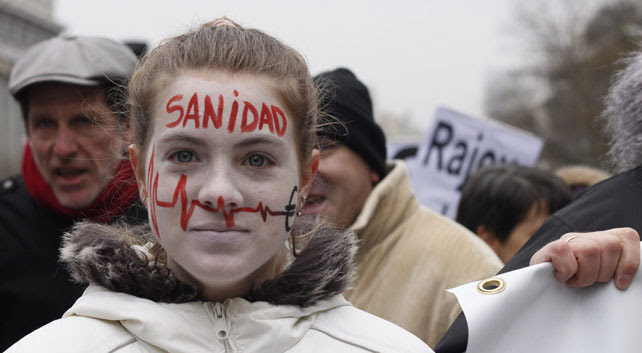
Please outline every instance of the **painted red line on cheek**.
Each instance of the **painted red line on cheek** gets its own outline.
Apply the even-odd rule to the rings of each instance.
[[[273,211],[267,206],[263,206],[263,202],[259,202],[256,208],[247,207],[243,207],[230,209],[229,214],[225,209],[225,202],[223,197],[219,196],[217,203],[217,207],[213,208],[202,204],[198,201],[194,199],[193,203],[203,209],[209,212],[215,213],[222,212],[228,228],[232,228],[235,224],[234,218],[235,214],[242,212],[251,213],[259,213],[265,223],[268,216],[286,216],[290,213],[286,211]]]
[[[149,204],[152,221],[154,228],[159,239],[160,239],[160,235],[157,222],[156,211],[156,205],[158,182],[158,172],[152,185],[152,181],[154,169],[154,161],[155,147],[154,145],[152,152],[148,170],[148,182],[147,180],[148,190],[151,185],[151,192],[149,198],[150,204]]]
[[[181,211],[180,224],[182,229],[185,230],[193,212],[193,201],[189,211],[187,207],[188,201],[187,195],[185,187],[187,180],[187,175],[181,174],[180,178],[176,186],[173,197],[171,202],[156,200],[157,205],[160,207],[169,208],[173,208],[178,202],[179,195],[181,202]]]
[[[186,189],[187,176],[182,174],[177,184],[171,201],[161,201],[154,197],[154,201],[159,207],[170,208],[174,208],[178,202],[180,197],[181,206],[180,225],[185,232],[196,206],[208,212],[215,213],[222,212],[228,228],[233,228],[235,224],[234,215],[240,212],[255,213],[260,214],[265,223],[268,216],[287,216],[292,212],[284,211],[273,211],[261,202],[254,208],[249,207],[233,208],[228,213],[225,209],[225,202],[222,196],[219,196],[216,207],[212,207],[203,204],[196,200],[188,201]],[[158,182],[158,171],[154,183],[154,190],[157,190]]]

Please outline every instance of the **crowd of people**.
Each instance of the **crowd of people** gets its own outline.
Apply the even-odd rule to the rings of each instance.
[[[468,326],[455,297],[445,289],[533,264],[552,261],[556,279],[576,288],[613,280],[622,291],[631,284],[640,261],[640,220],[635,211],[639,197],[642,130],[642,55],[633,58],[612,86],[604,116],[612,143],[611,156],[619,174],[574,184],[536,167],[496,166],[478,170],[464,185],[456,222],[421,205],[412,190],[408,170],[402,160],[386,160],[386,137],[374,118],[369,89],[346,67],[311,75],[302,54],[261,30],[244,27],[226,18],[219,18],[164,41],[139,59],[126,45],[107,38],[63,35],[37,44],[22,56],[12,70],[8,87],[21,106],[28,139],[24,149],[21,174],[0,183],[0,305],[4,317],[0,326],[0,349],[12,352],[49,351],[71,352],[116,351],[184,352],[217,351],[270,352],[465,352]]]

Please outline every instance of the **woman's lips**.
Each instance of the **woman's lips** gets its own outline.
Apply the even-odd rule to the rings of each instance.
[[[189,233],[190,235],[206,242],[202,245],[209,244],[215,244],[218,246],[226,246],[232,244],[240,244],[247,240],[247,237],[250,232],[246,230],[230,229],[225,230],[215,229],[205,229],[202,228],[198,229],[190,229]]]
[[[233,227],[229,228],[225,225],[216,223],[217,224],[202,224],[194,226],[190,226],[188,230],[190,231],[203,232],[223,233],[228,232],[232,232],[243,233],[249,230],[244,227],[236,225]]]

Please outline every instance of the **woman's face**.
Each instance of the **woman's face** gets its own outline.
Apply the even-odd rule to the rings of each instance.
[[[283,250],[302,197],[306,195],[314,175],[314,162],[300,168],[308,168],[311,176],[301,180],[298,162],[294,128],[286,106],[275,95],[268,79],[262,76],[205,71],[189,71],[178,75],[159,95],[153,114],[153,126],[146,152],[145,168],[138,169],[139,186],[145,195],[152,230],[167,253],[169,267],[180,279],[197,280],[203,287],[233,285],[244,282],[253,283],[274,269],[273,259]]]

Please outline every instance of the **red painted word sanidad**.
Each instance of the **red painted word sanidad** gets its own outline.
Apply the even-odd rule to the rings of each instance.
[[[210,95],[205,95],[200,101],[198,93],[193,93],[186,106],[184,106],[182,93],[175,95],[168,100],[166,104],[166,113],[171,114],[178,112],[179,116],[176,120],[166,125],[169,129],[179,126],[186,127],[188,123],[193,124],[195,128],[208,128],[211,124],[213,128],[218,129],[222,127],[222,122],[225,100],[222,94],[219,94],[216,109]],[[285,114],[282,109],[275,105],[269,105],[262,103],[260,109],[250,102],[246,101],[240,102],[234,98],[231,107],[227,127],[228,132],[233,132],[237,127],[243,132],[250,132],[256,130],[260,130],[267,125],[271,133],[275,134],[280,137],[284,135],[287,127],[287,120]],[[242,103],[242,109],[240,117],[240,124],[237,124],[237,120],[239,109]],[[238,97],[238,91],[234,89],[234,96]]]

